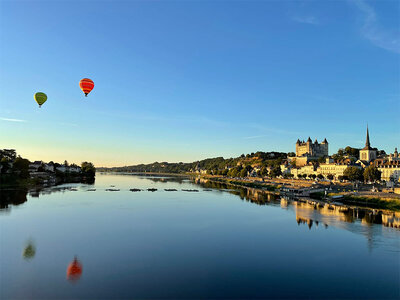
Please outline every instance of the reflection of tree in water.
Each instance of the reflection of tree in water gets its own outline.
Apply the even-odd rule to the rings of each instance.
[[[258,189],[242,187],[240,187],[221,182],[206,180],[199,178],[197,178],[192,181],[197,184],[206,189],[214,189],[228,192],[232,194],[237,195],[243,200],[256,204],[261,205],[265,205],[273,203],[275,204],[279,204],[281,200],[277,200],[277,196],[269,192]]]
[[[188,177],[180,176],[175,176],[177,177],[171,176],[173,177],[158,176],[160,177],[152,175],[150,176],[141,175],[146,179],[150,180],[157,183],[164,183],[173,182],[181,184],[188,180]]]
[[[260,205],[272,205],[279,204],[285,210],[290,206],[294,207],[296,212],[296,220],[298,224],[305,224],[311,229],[314,224],[318,226],[321,221],[326,229],[332,222],[341,223],[352,223],[358,221],[364,224],[381,224],[387,227],[391,227],[400,228],[400,213],[396,212],[389,212],[357,207],[349,207],[342,205],[336,205],[314,200],[307,198],[301,199],[281,197],[259,189],[240,187],[220,182],[212,181],[200,178],[193,178],[193,182],[205,188],[210,188],[231,193],[237,195],[243,200]]]
[[[29,260],[33,258],[35,256],[36,252],[36,248],[32,241],[29,241],[27,245],[24,249],[23,253],[23,257],[27,260]]]
[[[95,182],[95,177],[83,177],[80,182],[83,183],[90,185],[93,185]]]
[[[11,205],[18,205],[22,204],[27,201],[27,189],[7,190],[1,190],[0,188],[0,209],[8,209],[10,204]]]

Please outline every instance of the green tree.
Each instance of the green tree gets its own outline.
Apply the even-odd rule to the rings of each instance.
[[[324,179],[324,176],[322,174],[318,174],[317,177],[319,179]]]
[[[364,180],[367,181],[373,182],[377,181],[381,179],[381,173],[375,166],[371,165],[367,167],[366,167],[363,173]]]
[[[281,175],[282,175],[282,173],[280,167],[281,166],[276,166],[272,168],[270,172],[270,176],[273,177],[277,177]]]
[[[29,160],[25,159],[20,156],[18,156],[15,160],[13,166],[13,172],[18,173],[18,176],[21,178],[25,179],[29,177]]]
[[[260,175],[263,177],[268,176],[268,170],[265,166],[263,167],[262,167],[260,171]]]
[[[239,173],[238,169],[236,168],[232,168],[228,171],[227,175],[230,177],[238,177]]]
[[[90,177],[94,177],[95,175],[96,169],[92,163],[90,162],[82,162],[81,166],[82,172],[84,175]]]
[[[7,172],[10,168],[9,159],[7,157],[3,157],[0,159],[0,163],[2,167],[1,169],[1,173],[3,174],[7,173]]]
[[[240,177],[246,177],[247,175],[247,170],[248,169],[244,168],[240,171]]]
[[[360,169],[354,166],[350,166],[346,168],[343,175],[351,181],[356,181],[360,180],[361,182],[363,179],[363,171]]]
[[[334,175],[332,174],[328,174],[327,177],[329,180],[333,180],[334,179]]]

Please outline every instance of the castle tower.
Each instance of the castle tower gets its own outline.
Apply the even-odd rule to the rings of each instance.
[[[376,149],[375,151],[372,147],[371,149],[370,142],[368,125],[367,126],[366,141],[365,146],[364,148],[360,150],[360,160],[368,162],[368,163],[376,159]]]

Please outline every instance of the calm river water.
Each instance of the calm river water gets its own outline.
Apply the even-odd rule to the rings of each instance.
[[[399,215],[391,214],[383,215],[376,212],[287,200],[248,189],[230,190],[223,186],[181,178],[152,177],[97,174],[95,185],[73,184],[55,187],[36,192],[1,193],[0,226],[0,299],[35,299],[76,298],[84,299],[159,298],[343,298],[353,299],[399,298],[400,268],[400,230],[392,227],[399,225]],[[130,192],[132,188],[145,189],[139,192]],[[181,189],[198,189],[197,193]],[[147,188],[157,188],[153,193]]]

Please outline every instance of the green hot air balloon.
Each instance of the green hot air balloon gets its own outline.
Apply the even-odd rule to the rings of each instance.
[[[34,96],[35,101],[39,104],[39,107],[41,107],[41,105],[45,103],[47,99],[47,95],[46,94],[41,92],[37,92]]]

